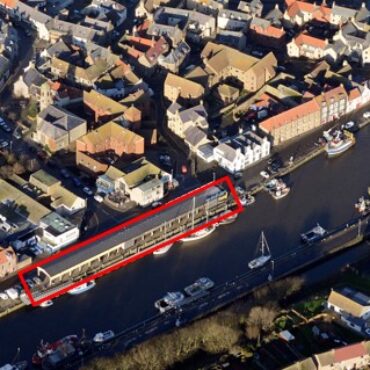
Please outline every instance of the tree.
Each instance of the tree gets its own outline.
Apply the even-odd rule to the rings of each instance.
[[[257,345],[260,346],[261,334],[264,332],[268,332],[272,328],[274,324],[274,320],[278,313],[276,305],[267,305],[265,306],[256,306],[251,309],[247,317],[246,322],[247,327],[246,332],[247,336],[251,339],[257,339]]]
[[[6,156],[6,160],[9,165],[14,165],[14,164],[17,160],[17,159],[14,153],[9,152]]]

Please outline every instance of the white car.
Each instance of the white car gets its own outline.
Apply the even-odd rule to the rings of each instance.
[[[367,111],[363,113],[363,118],[367,119],[370,118],[370,111]]]
[[[268,172],[266,171],[261,171],[260,174],[264,179],[268,179],[270,176]]]
[[[8,289],[4,292],[13,300],[17,299],[19,296],[19,294],[17,290],[13,288],[9,288],[11,289]]]
[[[2,292],[1,294],[0,292],[0,299],[5,300],[7,300],[9,298],[7,294]]]
[[[94,198],[98,203],[102,203],[103,201],[103,196],[99,194],[96,194],[94,197]]]
[[[93,191],[88,187],[86,185],[83,189],[82,188],[83,192],[89,196],[92,196],[93,195]]]
[[[5,141],[1,141],[0,144],[0,148],[5,148],[9,146],[9,142],[4,140]]]
[[[162,206],[162,202],[158,201],[156,201],[151,204],[152,208],[155,208],[160,206],[161,204]]]

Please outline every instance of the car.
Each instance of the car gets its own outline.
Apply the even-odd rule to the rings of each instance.
[[[64,169],[62,169],[61,172],[62,176],[67,179],[71,177],[71,176],[68,170]]]
[[[261,171],[260,173],[261,177],[265,178],[263,179],[268,179],[270,176],[268,172],[266,171]]]
[[[0,299],[4,300],[8,300],[9,298],[7,294],[3,292],[1,292],[0,295]]]
[[[234,179],[241,179],[243,177],[243,173],[241,172],[237,172],[233,175]]]
[[[88,186],[84,186],[86,187],[83,187],[82,191],[89,196],[92,196],[93,194],[93,192]]]
[[[98,194],[97,193],[94,197],[94,198],[98,203],[102,203],[104,199],[102,195]]]
[[[75,186],[81,186],[81,184],[82,184],[80,179],[76,177],[73,177],[72,180]]]
[[[10,288],[6,290],[5,293],[13,300],[17,299],[19,296],[19,292],[17,290],[13,288]]]
[[[370,118],[370,111],[367,111],[363,113],[363,118],[367,119]]]
[[[13,135],[15,139],[20,139],[22,138],[22,134],[16,129],[15,131],[14,129]]]
[[[1,141],[0,144],[0,148],[3,148],[1,149],[8,147],[9,146],[9,142],[4,140],[5,141]]]

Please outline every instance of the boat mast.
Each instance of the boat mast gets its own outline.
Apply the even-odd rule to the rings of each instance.
[[[195,225],[195,197],[193,197],[193,201],[192,214],[192,229],[194,229]]]
[[[264,231],[262,231],[261,234],[261,251],[262,255],[265,255],[265,249],[268,253],[266,254],[269,255],[271,254],[270,251],[267,241],[266,237],[265,236]]]

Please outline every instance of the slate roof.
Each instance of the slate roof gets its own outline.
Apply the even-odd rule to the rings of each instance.
[[[101,238],[75,251],[47,264],[41,267],[51,276],[56,275],[102,253],[111,249],[121,243],[138,237],[147,231],[151,230],[161,225],[167,221],[189,212],[193,206],[193,198],[183,201],[151,216],[124,228],[109,235]],[[195,207],[205,203],[207,197],[217,194],[221,189],[213,187],[199,194],[195,198]]]
[[[32,67],[28,69],[27,70],[23,75],[23,81],[28,87],[32,86],[36,86],[40,87],[41,86],[48,80],[33,67]]]

